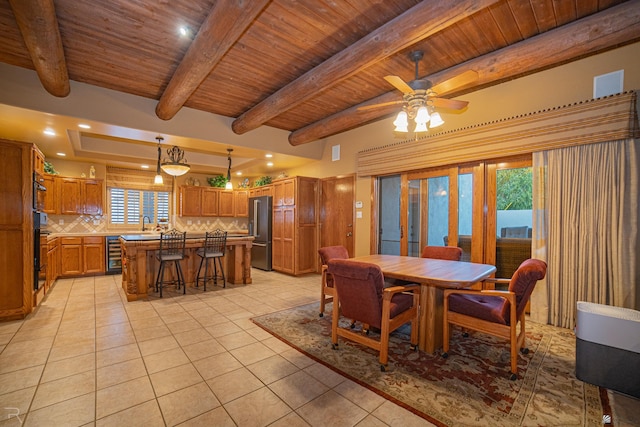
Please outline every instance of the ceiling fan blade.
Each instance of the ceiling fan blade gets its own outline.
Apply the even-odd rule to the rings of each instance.
[[[469,102],[467,101],[455,100],[451,99],[439,98],[435,97],[430,99],[435,107],[454,110],[462,110],[467,106]]]
[[[385,76],[384,79],[397,89],[401,91],[403,94],[406,93],[414,93],[414,90],[404,81],[399,77],[397,76],[392,75],[388,76]]]
[[[404,102],[405,101],[399,100],[397,101],[393,101],[375,104],[362,106],[357,108],[357,110],[359,110],[363,111],[382,107],[387,106],[400,104]]]
[[[436,85],[431,88],[437,94],[442,94],[447,93],[456,89],[464,86],[477,80],[478,78],[478,73],[472,70],[468,70],[450,79],[444,81]]]

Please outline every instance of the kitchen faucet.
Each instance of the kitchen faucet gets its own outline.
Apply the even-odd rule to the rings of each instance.
[[[149,216],[143,216],[142,223],[142,231],[146,231],[145,224],[145,217],[148,221],[148,224],[151,225],[151,220]]]

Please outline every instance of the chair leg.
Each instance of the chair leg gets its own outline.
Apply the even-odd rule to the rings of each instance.
[[[196,277],[196,287],[199,287],[200,274],[201,272],[202,265],[205,259],[205,257],[202,257],[200,262]],[[206,280],[204,283],[205,289],[206,291]],[[206,265],[205,267],[205,279],[206,277]]]
[[[214,258],[214,268],[216,265],[216,259],[220,270],[220,274],[222,279],[223,284],[223,288],[226,288],[226,279],[223,266],[222,263],[222,257],[218,257]],[[216,279],[216,284],[217,282],[217,276],[218,278],[217,272],[217,268],[216,271],[215,275]]]
[[[207,257],[203,258],[205,266],[205,270],[203,279],[204,287],[204,291],[206,291],[206,285],[208,281],[208,272],[209,258],[205,258]]]
[[[182,271],[180,263],[177,259],[175,262],[176,266],[176,272],[178,279],[178,290],[180,286],[180,284],[183,288],[183,294],[186,294],[186,283]]]
[[[165,262],[161,261],[155,286],[156,288],[156,293],[159,289],[160,294],[160,298],[162,298],[162,290],[164,278],[164,274]]]

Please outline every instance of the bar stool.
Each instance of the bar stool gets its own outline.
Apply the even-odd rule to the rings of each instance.
[[[156,256],[160,263],[158,274],[155,283],[155,290],[160,292],[160,296],[162,299],[162,289],[165,284],[177,284],[177,289],[183,288],[183,294],[186,294],[186,286],[183,273],[179,262],[184,259],[186,238],[186,232],[180,232],[176,230],[171,230],[160,235],[160,249]],[[165,265],[173,262],[175,266],[175,279],[164,281]]]
[[[222,262],[222,258],[225,256],[227,232],[217,229],[213,232],[206,232],[204,246],[198,249],[196,253],[201,259],[196,278],[196,287],[199,286],[199,281],[203,280],[204,290],[206,292],[206,282],[212,279],[215,286],[219,278],[222,278],[223,287],[226,287],[226,280]],[[213,259],[213,276],[209,276],[209,260]],[[204,263],[204,277],[200,275]],[[218,266],[220,270],[220,274],[218,274]]]

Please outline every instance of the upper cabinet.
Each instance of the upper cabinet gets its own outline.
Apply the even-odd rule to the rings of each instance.
[[[38,148],[34,146],[32,149],[33,155],[33,171],[38,175],[42,176],[45,172],[45,158],[42,152]]]
[[[47,189],[45,200],[45,212],[51,213],[68,214],[73,214],[102,215],[103,211],[103,181],[96,179],[61,177],[56,176],[51,179],[51,175],[45,177],[45,186]]]
[[[202,194],[201,187],[193,186],[180,186],[180,197],[179,208],[180,216],[200,216],[201,212]]]
[[[264,185],[264,186],[252,188],[253,189],[248,190],[248,197],[273,196],[273,185]]]
[[[248,204],[249,190],[234,190],[235,216],[238,217],[248,217]]]
[[[224,217],[235,217],[235,205],[234,192],[226,190],[227,191],[220,191],[219,196],[219,216]]]
[[[179,215],[183,217],[189,216],[216,217],[237,217],[248,216],[248,190],[235,190],[231,191],[213,187],[187,186],[181,186],[180,189]]]

